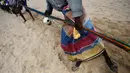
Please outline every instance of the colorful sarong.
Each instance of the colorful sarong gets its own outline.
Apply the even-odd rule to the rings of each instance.
[[[61,46],[66,54],[68,54],[69,59],[73,61],[78,60],[84,60],[89,59],[93,57],[101,54],[104,50],[104,45],[102,43],[102,39],[95,35],[89,32],[84,30],[80,31],[79,32],[81,36],[79,39],[74,39],[73,36],[68,36],[67,31],[66,33],[66,29],[65,31],[63,26],[61,33]],[[84,23],[84,27],[87,28],[88,28],[95,31],[95,29],[90,19],[86,20]]]

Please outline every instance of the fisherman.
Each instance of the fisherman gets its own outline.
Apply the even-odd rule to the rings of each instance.
[[[26,21],[26,20],[21,11],[23,7],[22,5],[27,6],[27,4],[26,0],[3,0],[4,2],[4,7],[3,11],[5,9],[6,11],[12,13],[10,12],[11,10],[13,14],[14,13],[17,17],[18,15],[19,13],[20,15],[24,20],[25,23]],[[33,17],[30,10],[26,8],[25,8],[28,13],[29,13],[33,20],[35,19]],[[3,8],[3,5],[2,6]],[[7,8],[5,8],[5,7],[6,7]]]
[[[104,55],[106,62],[111,70],[117,73],[117,67],[109,57],[102,42],[102,39],[97,36],[93,34],[88,32],[88,31],[83,30],[83,26],[84,28],[88,28],[94,31],[96,31],[90,19],[86,15],[85,10],[82,5],[82,0],[46,0],[47,4],[47,8],[45,12],[45,16],[47,17],[51,15],[53,10],[54,9],[58,11],[63,13],[64,17],[66,20],[70,19],[75,22],[75,25],[73,26],[71,26],[71,24],[64,23],[63,27],[62,25],[61,36],[61,46],[66,54],[67,54],[69,59],[72,61],[76,62],[75,66],[71,68],[74,72],[80,65],[84,60],[89,60],[101,55],[101,54]],[[76,33],[78,34],[75,34]]]
[[[9,6],[7,4],[5,0],[0,0],[0,8],[5,11],[9,13],[12,13]]]

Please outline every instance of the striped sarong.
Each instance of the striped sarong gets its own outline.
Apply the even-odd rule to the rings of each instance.
[[[104,46],[102,42],[102,39],[95,35],[87,31],[83,30],[79,31],[79,32],[81,36],[80,38],[76,39],[73,38],[73,36],[68,36],[67,32],[64,30],[64,26],[61,31],[61,46],[66,54],[68,55],[69,59],[73,61],[78,60],[84,60],[89,59],[101,54],[104,50]],[[84,23],[84,27],[87,28],[88,28],[92,30],[96,31],[90,19],[86,20]]]

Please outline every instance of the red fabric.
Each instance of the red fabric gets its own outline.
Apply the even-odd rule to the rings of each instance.
[[[94,42],[97,38],[97,37],[90,33],[89,32],[88,36],[87,36],[84,38],[83,38],[80,40],[74,43],[68,44],[70,45],[66,45],[64,46],[63,44],[61,45],[64,50],[64,51],[71,52],[75,52],[86,46],[88,46]]]

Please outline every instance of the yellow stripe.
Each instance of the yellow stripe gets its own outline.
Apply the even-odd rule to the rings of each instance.
[[[73,55],[68,55],[68,57],[71,61],[80,60],[85,60],[92,57],[97,55],[100,54],[101,51],[104,50],[104,46],[103,46],[102,42],[100,43],[93,48],[85,51],[81,54]]]

